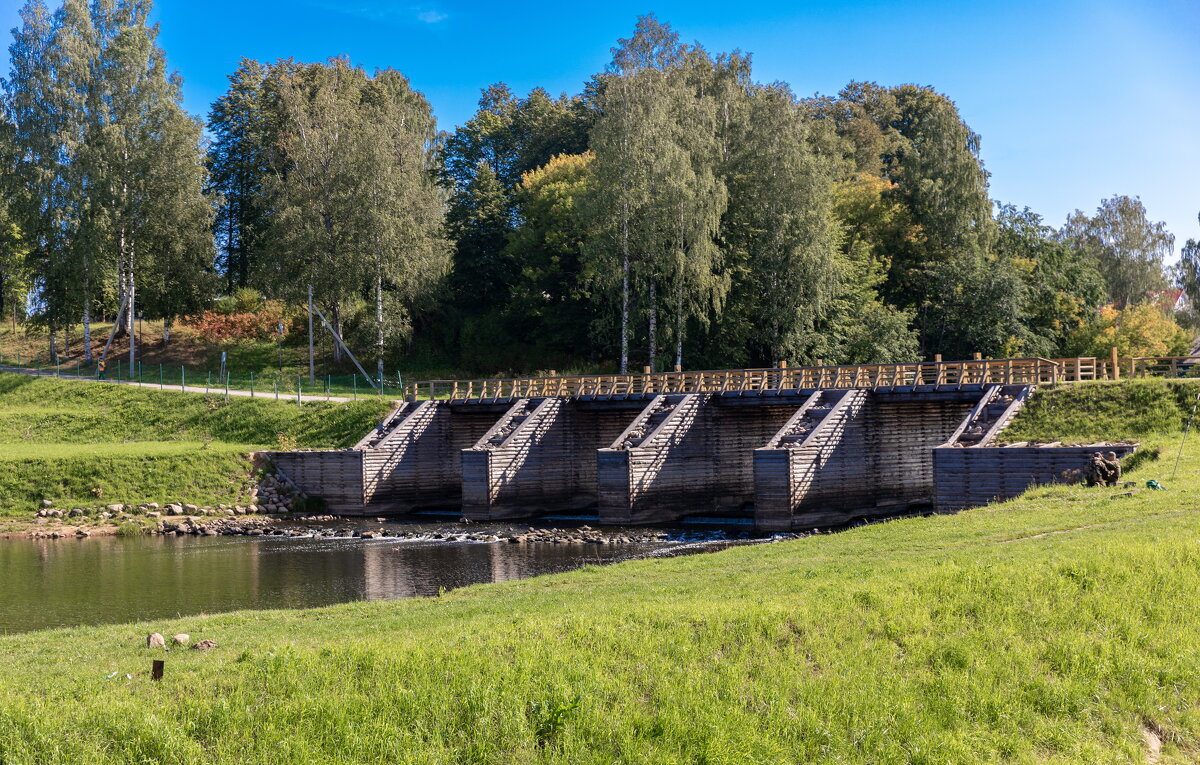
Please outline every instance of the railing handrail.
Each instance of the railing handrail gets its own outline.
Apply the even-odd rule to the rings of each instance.
[[[703,392],[746,393],[819,388],[848,389],[873,389],[915,386],[953,386],[1001,384],[1040,384],[1116,378],[1123,374],[1154,374],[1153,364],[1168,365],[1173,373],[1178,371],[1178,362],[1200,362],[1200,356],[1158,357],[1133,357],[1116,360],[1116,370],[1112,358],[1083,356],[1059,359],[1037,357],[861,364],[822,365],[802,367],[774,367],[716,370],[712,369],[642,373],[467,379],[432,379],[409,384],[404,392],[410,397],[489,399],[504,399],[583,395],[605,396]]]

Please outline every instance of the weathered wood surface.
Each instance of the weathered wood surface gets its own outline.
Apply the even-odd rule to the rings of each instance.
[[[423,398],[441,400],[490,402],[551,396],[590,399],[621,397],[649,397],[665,393],[716,393],[725,396],[766,396],[788,391],[813,391],[821,389],[860,389],[883,390],[1073,382],[1113,377],[1117,372],[1110,362],[1089,357],[1061,359],[1033,358],[892,364],[878,364],[650,373],[638,375],[600,375],[464,380],[427,380],[406,385],[405,396],[413,401]],[[1130,359],[1127,365],[1138,373],[1171,376],[1189,374],[1196,359]]]
[[[462,452],[463,478],[463,512],[466,517],[477,520],[523,517],[554,510],[567,510],[594,505],[597,500],[597,449],[609,444],[623,431],[635,412],[617,409],[585,409],[566,398],[546,398],[529,412],[511,411],[514,417],[522,417],[520,424],[508,430],[504,420],[472,447]]]
[[[364,505],[363,472],[363,451],[350,449],[342,450],[283,452],[270,452],[266,454],[277,470],[307,495],[320,497],[335,511],[355,512]]]
[[[793,414],[794,406],[785,404],[738,409],[713,406],[710,394],[695,394],[678,397],[675,402],[652,401],[630,427],[631,432],[656,416],[669,404],[671,409],[644,438],[631,446],[628,432],[596,455],[600,522],[621,524],[667,522],[683,516],[718,513],[750,506],[754,496],[753,449],[768,439]]]
[[[949,512],[987,504],[1017,496],[1033,486],[1056,483],[1078,483],[1082,481],[1092,453],[1114,451],[1122,458],[1134,452],[1136,445],[1101,445],[1076,446],[966,447],[943,446],[933,450],[935,481],[935,511]]]
[[[973,405],[970,400],[906,401],[901,395],[881,398],[867,391],[854,391],[837,399],[826,415],[800,443],[787,444],[786,427],[754,454],[756,486],[755,515],[757,527],[766,530],[785,530],[841,524],[856,519],[893,514],[911,506],[933,502],[932,448],[948,439]],[[828,400],[823,392],[817,404]]]

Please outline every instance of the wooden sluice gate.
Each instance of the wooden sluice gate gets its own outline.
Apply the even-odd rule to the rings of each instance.
[[[1014,496],[1033,484],[1067,479],[1084,468],[1091,449],[993,446],[1036,384],[1093,378],[1109,368],[1093,359],[1058,360],[1034,359],[803,369],[744,370],[653,375],[458,382],[447,388],[420,382],[382,425],[349,450],[269,453],[279,471],[309,495],[323,498],[331,509],[342,514],[388,515],[435,507],[457,511],[472,520],[527,518],[545,514],[594,512],[604,524],[668,523],[692,516],[752,517],[757,528],[770,531],[821,527],[921,510],[952,511]]]

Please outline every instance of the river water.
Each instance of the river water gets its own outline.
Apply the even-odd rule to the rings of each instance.
[[[96,537],[85,539],[20,539],[0,541],[0,634],[67,626],[137,621],[243,609],[304,608],[353,601],[432,596],[440,591],[476,583],[510,580],[640,557],[699,551],[722,545],[723,532],[676,531],[663,541],[616,545],[530,543],[525,544],[312,537]],[[391,526],[406,531],[447,531],[447,526]],[[513,527],[474,524],[471,532],[503,531]]]

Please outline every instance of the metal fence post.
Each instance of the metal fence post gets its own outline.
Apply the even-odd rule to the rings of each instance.
[[[251,398],[254,398],[255,388],[255,381],[254,374],[252,371],[250,374],[250,388]]]
[[[186,392],[186,370],[185,366],[181,366],[181,392]]]

